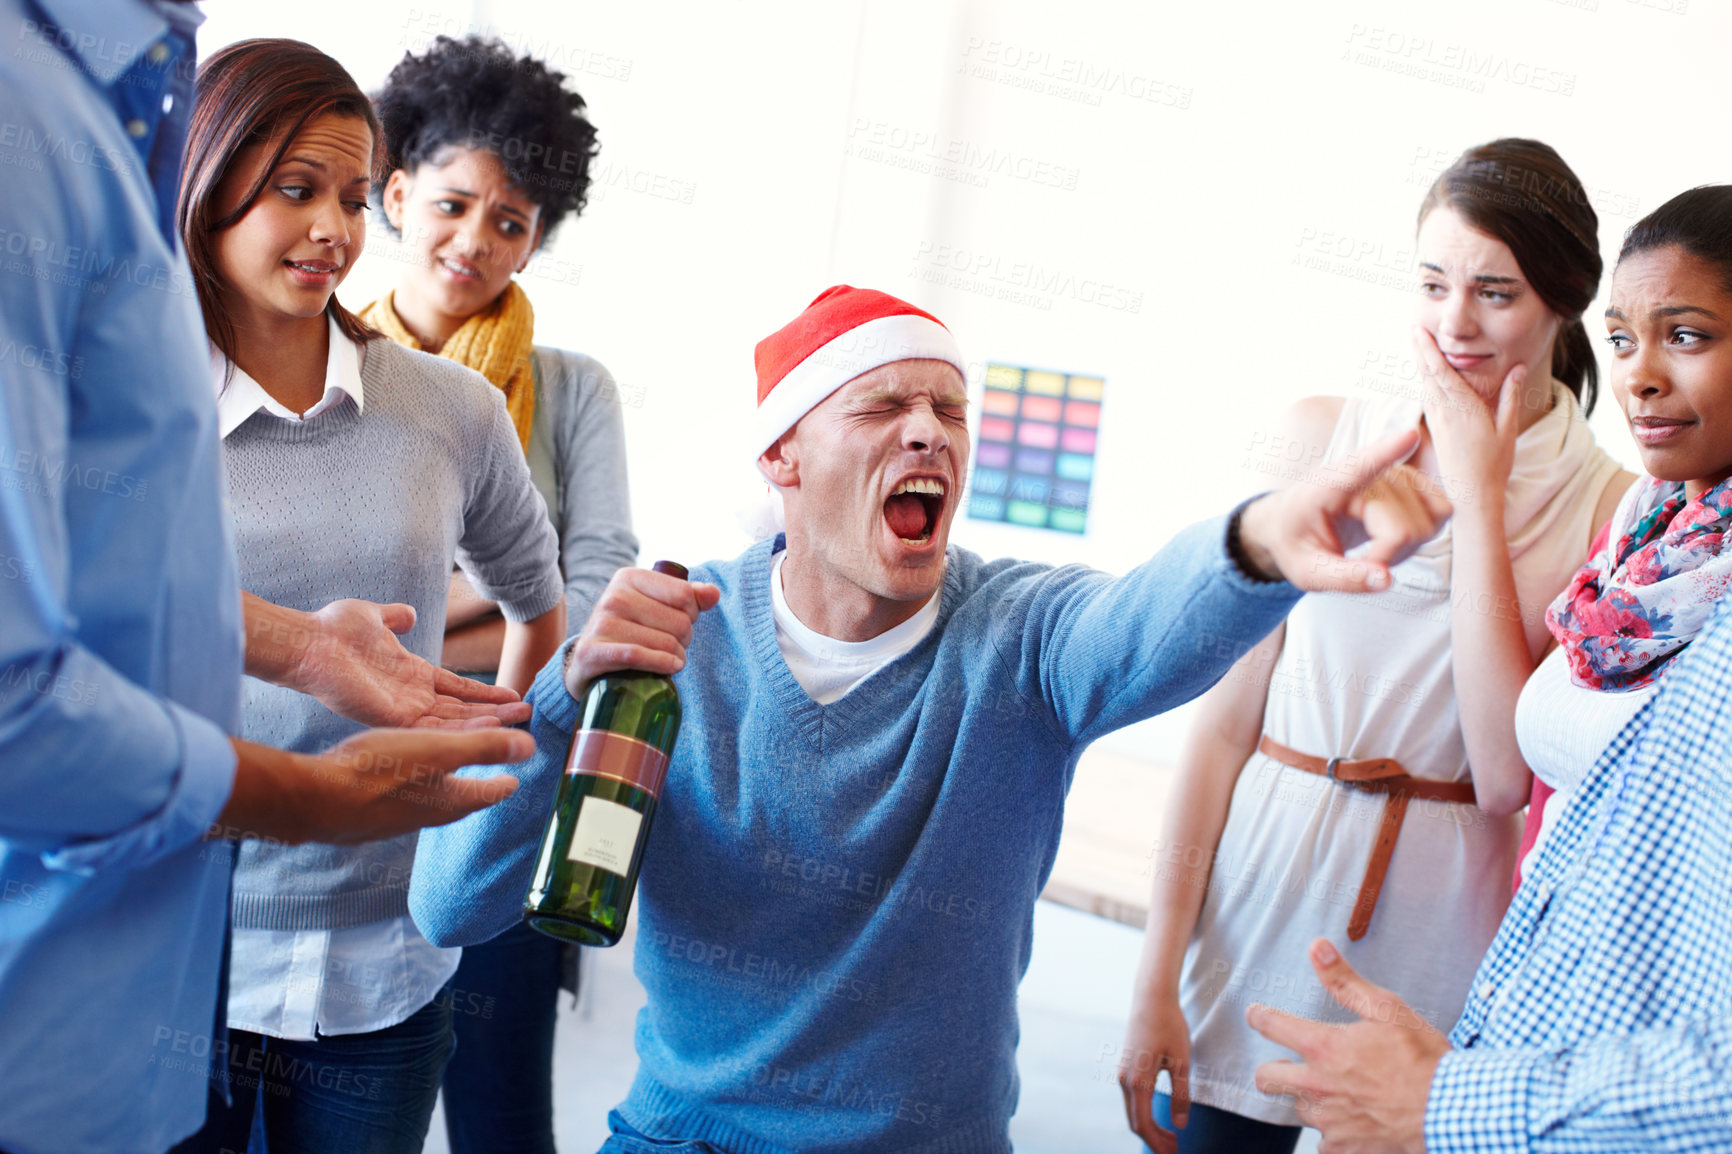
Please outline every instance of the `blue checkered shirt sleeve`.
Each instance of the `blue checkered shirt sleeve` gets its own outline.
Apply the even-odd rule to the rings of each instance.
[[[1725,757],[1726,735],[1732,732],[1732,598],[1668,672],[1662,690],[1603,753],[1524,880],[1475,978],[1466,1007],[1432,1083],[1424,1131],[1430,1153],[1519,1151],[1552,1154],[1732,1152],[1732,772]]]

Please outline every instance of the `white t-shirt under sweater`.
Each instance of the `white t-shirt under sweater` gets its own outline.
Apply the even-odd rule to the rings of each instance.
[[[1600,691],[1574,684],[1563,647],[1558,647],[1534,670],[1519,696],[1515,716],[1516,737],[1522,757],[1538,778],[1555,791],[1546,801],[1539,832],[1529,853],[1520,864],[1525,877],[1570,800],[1605,748],[1656,692],[1659,681],[1625,692]]]
[[[1316,1020],[1347,1021],[1317,980],[1306,957],[1312,939],[1327,936],[1368,980],[1391,989],[1442,1031],[1459,1017],[1471,979],[1508,903],[1521,828],[1518,816],[1496,818],[1473,806],[1418,799],[1411,801],[1368,932],[1358,943],[1347,940],[1348,925],[1383,814],[1384,796],[1346,787],[1253,753],[1240,772],[1181,982],[1181,1007],[1192,1033],[1191,1095],[1199,1102],[1275,1124],[1298,1125],[1290,1100],[1257,1092],[1253,1073],[1263,1061],[1293,1057],[1246,1026],[1245,1008],[1258,1001]],[[1414,777],[1445,781],[1470,780],[1453,691],[1451,619],[1451,525],[1392,570],[1393,586],[1380,595],[1308,595],[1292,610],[1266,699],[1262,731],[1295,751],[1324,758],[1393,757]],[[1530,650],[1537,659],[1549,642],[1542,611],[1580,565],[1592,537],[1594,505],[1618,465],[1596,446],[1573,397],[1560,387],[1551,411],[1520,435],[1507,492],[1506,517],[1515,582]],[[1344,405],[1327,454],[1336,461],[1420,419],[1417,403],[1348,399]]]
[[[787,553],[777,553],[769,575],[778,648],[791,673],[812,699],[822,705],[832,704],[884,665],[909,651],[930,633],[938,617],[941,599],[934,594],[913,617],[880,635],[863,642],[843,642],[815,632],[799,621],[786,602],[780,573]]]

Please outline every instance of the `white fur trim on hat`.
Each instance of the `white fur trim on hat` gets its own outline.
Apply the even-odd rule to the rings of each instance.
[[[901,360],[934,359],[950,363],[966,378],[967,371],[959,346],[947,328],[925,317],[912,314],[900,314],[872,320],[838,335],[797,364],[774,387],[758,408],[753,426],[754,460],[812,409],[840,387],[872,369]]]

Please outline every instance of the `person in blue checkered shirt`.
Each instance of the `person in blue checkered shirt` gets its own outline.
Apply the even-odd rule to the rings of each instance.
[[[1602,753],[1527,873],[1475,978],[1464,1013],[1447,1039],[1398,999],[1357,976],[1327,941],[1314,942],[1310,958],[1326,988],[1362,1021],[1344,1026],[1308,1022],[1258,1005],[1249,1010],[1251,1025],[1299,1054],[1300,1062],[1269,1062],[1258,1070],[1259,1088],[1294,1096],[1303,1119],[1323,1132],[1327,1154],[1380,1151],[1697,1152],[1732,1150],[1732,764],[1725,737],[1732,729],[1732,598],[1722,598],[1703,629],[1666,668],[1658,691]],[[1629,418],[1650,474],[1700,496],[1732,478],[1732,185],[1685,192],[1635,226],[1625,240],[1607,310],[1614,392]],[[1732,514],[1710,509],[1698,518],[1718,538],[1732,527]]]

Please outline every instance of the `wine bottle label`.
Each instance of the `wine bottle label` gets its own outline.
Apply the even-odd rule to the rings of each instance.
[[[613,731],[600,729],[582,729],[574,735],[567,772],[593,775],[623,782],[659,798],[665,779],[669,756],[648,743]]]
[[[629,807],[594,796],[587,796],[582,800],[567,859],[610,871],[623,877],[629,876],[629,870],[643,816]]]

